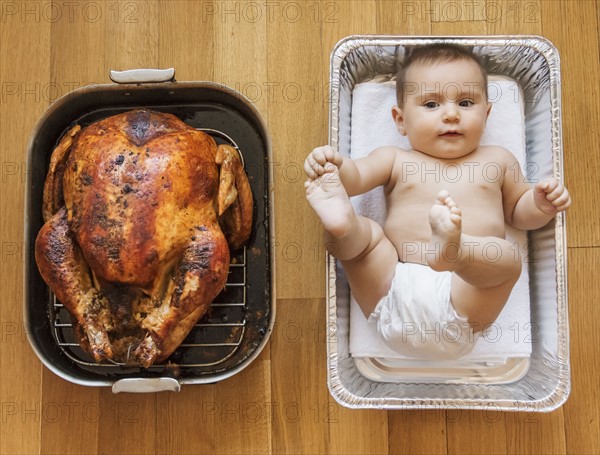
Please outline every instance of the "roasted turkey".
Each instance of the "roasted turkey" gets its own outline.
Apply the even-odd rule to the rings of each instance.
[[[40,273],[51,290],[71,314],[78,342],[98,363],[105,360],[146,367],[166,360],[180,344],[224,287],[229,270],[230,248],[237,249],[247,241],[251,232],[253,203],[251,190],[240,157],[235,149],[226,145],[217,146],[212,137],[187,125],[173,115],[149,110],[134,110],[104,119],[83,128],[75,126],[61,139],[52,154],[44,189],[43,214],[45,223],[36,238],[35,257]]]

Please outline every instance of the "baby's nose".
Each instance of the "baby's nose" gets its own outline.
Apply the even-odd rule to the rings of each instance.
[[[455,121],[459,119],[459,112],[456,105],[453,103],[448,103],[445,108],[444,111],[443,116],[443,120],[447,122],[450,121]]]

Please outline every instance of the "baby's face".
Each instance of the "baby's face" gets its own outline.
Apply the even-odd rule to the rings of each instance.
[[[444,159],[453,159],[465,156],[477,149],[482,135],[491,106],[484,97],[483,77],[476,63],[466,60],[453,62],[439,63],[431,65],[417,64],[410,67],[406,75],[406,87],[404,104],[401,108],[395,107],[393,111],[394,120],[401,134],[406,135],[414,149],[431,156]]]

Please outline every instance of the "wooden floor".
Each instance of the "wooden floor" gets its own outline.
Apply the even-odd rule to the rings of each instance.
[[[1,157],[0,366],[0,453],[28,453],[315,453],[521,453],[576,454],[600,452],[600,342],[600,282],[596,268],[600,263],[600,80],[599,41],[600,3],[592,1],[455,1],[447,3],[435,0],[318,2],[158,1],[15,1],[0,1],[0,153]],[[567,217],[572,391],[568,402],[556,412],[546,414],[452,411],[396,412],[349,410],[334,403],[326,387],[324,252],[320,228],[304,199],[301,163],[312,147],[327,142],[329,55],[336,41],[350,34],[418,34],[449,35],[542,34],[559,48],[562,63],[565,178],[575,202]],[[231,379],[213,385],[184,387],[180,393],[111,395],[110,390],[78,386],[65,382],[43,367],[30,348],[22,322],[23,288],[23,216],[26,143],[33,126],[52,100],[80,86],[108,82],[108,69],[175,66],[178,80],[210,80],[228,84],[253,100],[268,122],[273,141],[276,204],[277,322],[269,345],[251,366]]]

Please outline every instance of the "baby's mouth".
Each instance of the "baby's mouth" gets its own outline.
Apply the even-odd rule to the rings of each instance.
[[[463,136],[461,135],[463,134],[455,131],[450,131],[440,134],[441,137],[451,138]]]

